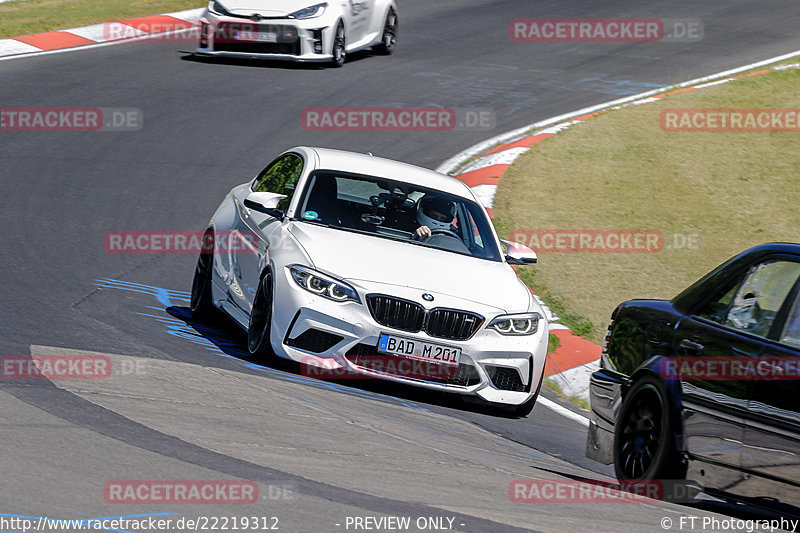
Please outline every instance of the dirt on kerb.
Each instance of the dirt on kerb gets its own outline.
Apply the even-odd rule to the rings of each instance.
[[[662,110],[680,108],[707,109],[735,108],[739,109],[800,108],[800,69],[790,69],[752,76],[721,85],[671,95],[657,102],[611,111],[574,126],[538,144],[515,163],[503,177],[493,206],[498,229],[505,237],[513,230],[576,230],[599,229],[656,230],[664,234],[663,249],[652,253],[557,253],[539,249],[536,280],[563,301],[568,311],[589,317],[596,326],[591,340],[600,341],[613,308],[620,302],[632,298],[670,298],[727,259],[753,245],[774,241],[800,242],[800,130],[788,132],[729,132],[663,131],[660,121]]]

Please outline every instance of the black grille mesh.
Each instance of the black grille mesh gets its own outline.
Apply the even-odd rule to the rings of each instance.
[[[455,340],[465,340],[470,338],[482,324],[484,319],[479,315],[465,311],[439,308],[427,312],[422,305],[414,302],[384,295],[368,295],[367,300],[368,307],[373,318],[381,325],[408,332],[415,332],[424,331],[433,337]]]
[[[379,324],[404,331],[413,332],[417,332],[422,329],[425,316],[425,309],[419,304],[405,300],[383,296],[368,296],[367,299],[369,309],[373,317]]]
[[[494,386],[498,389],[512,391],[523,391],[525,388],[520,377],[519,373],[516,369],[512,368],[487,365],[485,368]]]
[[[343,337],[316,329],[309,329],[294,339],[289,339],[286,343],[290,346],[313,353],[321,353],[329,350],[334,346],[343,340]]]

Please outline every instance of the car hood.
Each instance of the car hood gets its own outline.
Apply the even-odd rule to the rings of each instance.
[[[362,281],[407,287],[426,292],[438,293],[494,307],[504,312],[524,312],[530,309],[531,294],[507,263],[479,259],[454,253],[393,240],[303,223],[295,223],[290,230],[309,256],[314,268],[346,281]]]
[[[232,13],[238,15],[251,15],[257,13],[266,17],[275,17],[284,16],[304,8],[321,3],[316,0],[220,0],[223,6]]]

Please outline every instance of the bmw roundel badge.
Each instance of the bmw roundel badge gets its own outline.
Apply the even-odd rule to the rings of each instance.
[[[434,296],[428,293],[424,293],[422,296],[422,298],[426,301],[430,302],[434,300]]]

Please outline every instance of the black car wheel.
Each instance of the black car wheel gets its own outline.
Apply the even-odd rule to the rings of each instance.
[[[376,52],[386,55],[389,55],[393,53],[396,47],[398,24],[397,14],[394,9],[390,9],[387,15],[383,31],[382,40],[381,44],[376,46]]]
[[[620,414],[615,425],[614,452],[614,461],[617,478],[623,481],[660,480],[667,479],[683,479],[685,475],[685,466],[675,448],[674,429],[670,419],[669,406],[664,388],[661,382],[654,378],[648,377],[637,382],[625,397]]]
[[[248,329],[248,349],[249,353],[258,359],[267,362],[271,360],[273,354],[270,341],[273,301],[273,282],[271,273],[267,272],[262,278],[260,282],[254,299],[253,308],[250,315],[250,319]]]
[[[197,318],[208,317],[215,309],[212,299],[211,282],[213,263],[214,237],[214,233],[212,229],[208,229],[203,235],[202,244],[202,249],[198,259],[192,285],[190,308],[192,315]]]
[[[334,36],[334,40],[332,48],[332,53],[333,57],[332,61],[332,65],[336,67],[340,67],[345,63],[346,57],[346,38],[345,29],[343,23],[339,22]]]

